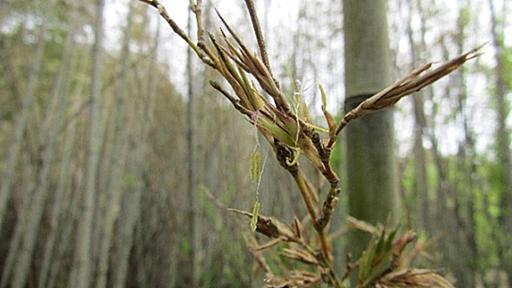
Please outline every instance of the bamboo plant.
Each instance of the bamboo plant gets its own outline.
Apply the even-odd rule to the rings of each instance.
[[[474,49],[432,69],[433,62],[422,66],[366,100],[350,111],[337,123],[327,109],[327,93],[320,84],[319,89],[322,96],[322,109],[327,128],[319,127],[313,124],[307,107],[300,97],[287,97],[274,76],[269,60],[263,35],[253,1],[245,0],[258,46],[258,53],[254,53],[217,10],[218,16],[224,26],[215,33],[205,31],[202,20],[202,0],[191,1],[189,5],[196,17],[197,37],[195,41],[177,25],[159,0],[138,0],[156,8],[173,31],[183,39],[203,63],[219,73],[225,82],[210,81],[211,86],[227,99],[259,132],[272,148],[278,162],[293,178],[304,202],[315,238],[305,237],[304,224],[296,217],[291,225],[272,217],[261,215],[257,204],[252,213],[235,209],[230,210],[250,218],[255,231],[271,239],[265,244],[253,243],[251,250],[258,265],[266,272],[265,282],[268,287],[312,287],[322,283],[334,287],[346,287],[350,275],[357,271],[357,287],[452,287],[449,282],[433,270],[413,269],[408,266],[421,245],[408,253],[404,253],[405,248],[417,238],[410,230],[398,236],[398,229],[374,226],[352,218],[348,219],[349,224],[355,228],[364,230],[373,235],[365,252],[356,260],[349,260],[343,274],[333,266],[332,237],[328,233],[328,228],[340,197],[340,181],[332,166],[331,155],[339,134],[352,120],[393,105],[401,99],[431,84],[455,70],[467,61],[478,56],[478,49]],[[260,250],[270,250],[280,243],[286,243],[280,255],[305,264],[309,269],[297,270],[290,269],[280,275],[271,268]],[[299,159],[304,155],[329,183],[327,194],[319,206],[319,193],[303,171]]]

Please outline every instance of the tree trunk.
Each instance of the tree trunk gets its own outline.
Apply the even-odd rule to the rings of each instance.
[[[74,118],[67,128],[64,143],[62,161],[60,165],[60,169],[59,178],[50,214],[50,228],[49,230],[42,260],[41,269],[39,274],[38,287],[40,288],[53,286],[46,286],[52,262],[57,260],[54,256],[55,243],[58,237],[57,232],[64,230],[59,228],[59,217],[65,205],[65,193],[69,184],[69,180],[72,176],[70,172],[71,160],[75,138],[77,122]],[[71,95],[71,102],[75,101],[74,104],[73,111],[78,111],[79,96],[81,95],[83,87],[83,81],[81,81]],[[79,72],[83,71],[82,67],[85,61],[81,60]]]
[[[91,244],[92,230],[92,223],[95,200],[95,194],[96,174],[98,165],[100,144],[101,140],[99,120],[100,120],[100,96],[102,67],[103,41],[103,31],[104,21],[103,16],[105,0],[98,0],[96,12],[95,35],[95,40],[92,53],[91,90],[91,100],[89,124],[89,141],[87,149],[87,159],[85,191],[82,202],[82,213],[77,234],[77,241],[75,259],[75,264],[77,267],[76,282],[69,285],[70,287],[83,288],[89,287],[91,280],[92,258]]]
[[[461,177],[459,176],[460,182],[459,191],[464,197],[466,224],[464,234],[468,247],[469,252],[466,258],[466,264],[469,269],[469,273],[467,273],[468,283],[469,288],[476,286],[476,278],[481,272],[479,265],[480,257],[476,237],[476,231],[477,227],[476,220],[476,205],[475,201],[477,194],[475,182],[478,175],[476,168],[477,166],[475,157],[476,153],[476,149],[474,143],[474,137],[470,127],[467,103],[466,70],[462,66],[458,74],[457,112],[461,114],[464,136],[464,140],[460,143],[459,152],[460,156],[459,161]],[[458,23],[458,33],[457,37],[458,55],[464,53],[465,49],[464,45],[465,33],[468,19],[464,11],[469,4],[462,0],[458,0],[459,9]]]
[[[412,97],[414,110],[414,146],[413,150],[414,158],[414,193],[416,201],[416,218],[417,228],[430,233],[430,226],[428,222],[430,218],[430,211],[428,187],[427,168],[425,150],[423,144],[423,138],[426,127],[426,119],[424,109],[424,101],[422,95],[413,95]],[[410,1],[404,1],[409,3],[409,12],[408,27],[407,31],[409,43],[411,50],[411,70],[415,69],[420,64],[416,53],[416,47],[413,35],[412,26],[413,3]],[[425,23],[421,22],[421,29],[423,34],[424,24]]]
[[[18,221],[13,234],[10,241],[9,246],[8,254],[3,264],[3,268],[1,278],[0,287],[3,288],[7,287],[13,270],[15,268],[15,264],[16,258],[21,241],[22,236],[24,231],[23,229],[25,220],[23,216],[23,211],[27,210],[30,204],[32,193],[35,189],[36,185],[36,181],[28,181],[28,183],[24,183],[21,188],[21,191],[25,191],[22,196]],[[29,178],[36,178],[34,177],[26,177]]]
[[[100,235],[98,269],[96,287],[101,288],[107,286],[107,277],[110,252],[112,244],[112,237],[114,233],[114,224],[121,208],[123,178],[128,149],[128,127],[126,127],[126,107],[125,98],[127,82],[127,74],[129,58],[129,46],[131,38],[131,33],[133,10],[133,5],[129,5],[129,9],[123,39],[121,55],[122,63],[119,71],[120,75],[116,91],[116,100],[114,108],[113,123],[113,135],[111,167],[110,176],[111,176],[106,205],[105,213],[103,221],[103,229]]]
[[[463,287],[472,287],[472,275],[468,275],[466,268],[467,258],[461,256],[458,249],[468,249],[465,241],[466,227],[463,216],[461,212],[462,205],[456,185],[450,177],[449,160],[444,158],[439,149],[438,138],[435,133],[436,127],[434,119],[438,118],[435,111],[438,111],[438,103],[432,100],[433,104],[430,127],[429,135],[432,146],[432,154],[437,173],[437,190],[436,199],[439,204],[437,208],[436,218],[438,219],[436,227],[438,231],[439,235],[446,235],[439,243],[442,260],[447,269],[454,274],[458,286]],[[441,45],[443,49],[444,58],[448,58],[449,53],[445,41],[442,41]],[[452,95],[452,85],[447,85],[441,95]],[[434,95],[434,90],[428,89],[431,100]]]
[[[38,36],[34,53],[34,57],[29,70],[27,87],[22,99],[22,105],[19,117],[16,122],[15,135],[8,154],[8,158],[1,175],[0,202],[0,232],[2,227],[3,221],[5,215],[7,204],[10,198],[12,183],[15,177],[16,168],[23,140],[23,136],[27,127],[28,117],[32,107],[34,92],[38,84],[40,68],[42,63],[45,47],[45,41],[44,37],[47,31],[47,26],[46,21],[43,21],[37,34]]]
[[[71,183],[68,183],[66,189],[69,189],[69,206],[63,212],[61,219],[62,232],[58,234],[56,242],[56,254],[50,268],[47,287],[56,287],[56,283],[65,283],[66,279],[69,281],[66,283],[74,283],[74,279],[76,279],[76,267],[69,259],[73,256],[75,245],[73,245],[75,227],[78,222],[81,215],[80,210],[81,195],[83,194],[83,189],[80,189],[85,178],[80,168],[76,167],[77,171],[72,171],[74,172],[71,179]],[[76,151],[76,154],[83,154],[76,158],[78,158],[76,165],[80,164],[84,161],[80,158],[85,158],[84,151]],[[81,89],[76,89],[80,92],[77,96],[81,95]],[[65,266],[70,264],[68,263],[71,262],[70,268]],[[68,276],[64,273],[69,271]]]
[[[394,218],[397,214],[397,185],[395,161],[393,129],[393,114],[391,109],[385,109],[353,121],[346,129],[347,181],[346,188],[348,192],[349,214],[359,219],[374,223],[384,223],[390,216]],[[347,112],[358,105],[362,101],[390,84],[390,61],[387,22],[387,4],[385,0],[343,0],[344,13],[345,45],[345,85],[346,93],[345,108]],[[351,236],[351,251],[355,258],[366,248],[368,237],[364,232],[354,232]]]
[[[494,92],[496,104],[497,120],[496,118],[497,128],[496,132],[497,154],[501,167],[501,181],[503,184],[501,199],[500,215],[499,219],[500,225],[505,231],[510,231],[512,228],[512,166],[510,152],[510,134],[506,122],[509,111],[509,104],[506,99],[507,89],[505,85],[505,69],[503,61],[504,33],[504,28],[499,25],[494,0],[488,0],[491,17],[491,32],[493,47],[495,51],[495,64],[494,73],[495,77]],[[509,283],[512,283],[512,257],[504,258],[504,268],[508,277]],[[506,232],[501,242],[505,242],[506,250],[511,249],[510,240]],[[507,15],[504,11],[503,17]]]
[[[134,163],[130,163],[134,166],[130,169],[142,177],[137,179],[135,184],[128,188],[125,201],[125,215],[119,219],[119,233],[116,242],[119,243],[118,248],[118,254],[116,258],[116,262],[118,266],[113,273],[113,288],[120,288],[125,287],[130,259],[130,253],[132,249],[135,225],[139,218],[140,210],[140,203],[141,195],[144,189],[143,179],[145,171],[140,171],[137,173],[136,169],[142,169],[139,167],[144,167],[143,162],[144,148],[140,147],[134,156]]]
[[[117,257],[116,257],[118,265],[113,272],[113,287],[117,287],[121,288],[125,286],[130,262],[130,253],[134,244],[135,232],[136,227],[140,214],[142,192],[147,191],[147,164],[145,160],[147,157],[149,129],[152,123],[153,97],[155,94],[157,83],[155,77],[148,77],[148,84],[147,89],[144,94],[147,97],[143,100],[144,104],[138,109],[132,106],[132,114],[140,115],[135,119],[143,119],[139,129],[129,137],[134,140],[136,147],[132,147],[133,150],[129,165],[130,174],[136,178],[135,182],[127,188],[127,193],[125,193],[123,216],[118,219],[118,233],[119,237],[116,237]],[[160,26],[158,25],[151,53],[152,62],[148,67],[147,75],[151,75],[155,70],[155,64],[157,60],[159,30]]]
[[[196,104],[193,86],[194,80],[192,57],[192,53],[190,49],[187,50],[187,92],[188,96],[187,109],[187,186],[187,192],[185,224],[186,228],[184,241],[188,244],[185,250],[181,265],[177,268],[181,271],[178,272],[182,280],[178,282],[191,287],[198,287],[198,262],[196,250],[197,241],[196,224],[196,177],[195,153],[196,147],[195,134]],[[193,13],[189,8],[188,15],[187,33],[191,36],[193,23]]]
[[[157,70],[158,56],[161,21],[158,21],[151,48],[149,52],[150,60],[148,63],[146,73],[142,74],[147,78],[139,77],[141,83],[147,83],[147,90],[140,94],[145,96],[142,114],[143,124],[147,130],[143,132],[142,140],[144,141],[146,152],[150,151],[151,146],[149,140],[150,129],[152,125],[155,103],[154,98],[156,91],[158,80],[153,73]],[[146,260],[149,255],[145,250],[145,243],[142,233],[148,233],[149,230],[145,229],[141,231],[144,226],[144,220],[153,218],[154,213],[144,213],[143,217],[138,217],[132,226],[131,237],[130,241],[133,241],[133,250],[129,247],[122,246],[117,249],[133,251],[136,265],[135,268],[137,272],[136,278],[136,282],[139,287],[147,285],[152,285],[148,278],[148,272],[153,268],[146,264]],[[129,273],[130,256],[125,259],[119,259],[120,264],[113,272],[113,283],[115,287],[122,283],[126,284],[126,279]],[[167,287],[173,287],[172,280],[168,278],[163,280]],[[139,202],[139,209],[143,209],[144,196],[140,195]],[[147,172],[148,164],[146,163],[138,168],[143,172]],[[150,195],[153,191],[146,186],[143,194]],[[175,257],[166,256],[167,261],[175,263],[176,261]],[[164,268],[164,275],[170,274],[174,277],[175,273],[168,273]],[[124,251],[119,251],[119,255],[128,255]],[[145,15],[152,12],[148,8]],[[173,243],[167,247],[173,247],[177,245]],[[122,244],[131,246],[131,244],[123,242]],[[123,222],[118,225],[122,225],[127,222]],[[151,156],[147,155],[145,159]],[[141,77],[141,74],[136,75]],[[170,268],[166,265],[165,268]]]
[[[54,90],[54,98],[56,98],[56,107],[57,111],[53,111],[51,103],[48,106],[47,115],[42,130],[48,132],[48,134],[42,156],[43,164],[38,176],[37,186],[36,190],[32,196],[32,202],[28,210],[27,221],[21,243],[20,252],[17,258],[16,267],[12,281],[11,287],[16,288],[24,288],[27,281],[31,262],[40,226],[39,224],[43,214],[51,178],[50,174],[52,169],[55,155],[56,141],[59,133],[59,129],[62,125],[67,105],[67,91],[70,80],[70,76],[72,69],[73,51],[72,35],[70,34],[65,44],[62,68],[57,78]],[[50,117],[55,112],[54,118]]]

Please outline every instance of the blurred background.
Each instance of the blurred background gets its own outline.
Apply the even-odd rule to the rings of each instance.
[[[264,274],[257,269],[246,245],[252,238],[248,222],[217,207],[212,198],[226,206],[250,211],[257,195],[249,174],[250,153],[259,149],[266,160],[259,195],[263,213],[291,222],[295,214],[302,218],[307,213],[291,178],[279,166],[267,144],[259,140],[256,130],[207,84],[209,79],[219,78],[188,52],[185,44],[158,15],[157,11],[138,1],[0,0],[0,238],[0,287],[178,287],[214,287],[261,287]],[[510,147],[512,68],[512,1],[500,0],[388,0],[388,24],[393,80],[430,61],[443,61],[485,43],[482,55],[448,77],[417,94],[402,101],[394,108],[394,123],[400,222],[402,227],[416,230],[427,246],[416,267],[438,267],[459,287],[510,287],[512,282],[512,185]],[[267,42],[270,62],[284,90],[292,94],[295,83],[322,127],[321,106],[318,84],[323,84],[329,94],[328,110],[339,118],[343,115],[344,87],[343,5],[341,0],[303,0],[283,1],[257,0],[257,8]],[[205,26],[212,30],[220,26],[215,7],[255,50],[257,48],[243,0],[203,0]],[[332,230],[339,232],[335,244],[338,267],[342,267],[347,239],[344,228],[348,205],[345,191]],[[165,5],[180,27],[195,37],[195,29],[186,0],[164,1]],[[340,174],[345,175],[343,132],[333,159]]]

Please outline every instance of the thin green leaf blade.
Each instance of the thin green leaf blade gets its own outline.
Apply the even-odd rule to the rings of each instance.
[[[253,208],[251,222],[250,224],[252,232],[255,232],[257,227],[258,217],[260,209],[260,202],[258,201],[256,201]]]

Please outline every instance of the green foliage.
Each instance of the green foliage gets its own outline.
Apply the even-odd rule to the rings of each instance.
[[[502,55],[503,67],[504,73],[503,73],[505,84],[508,89],[508,90],[512,90],[512,47],[504,47],[502,51]]]
[[[379,276],[389,267],[392,254],[392,247],[393,241],[398,230],[398,226],[390,232],[383,228],[380,232],[380,237],[373,237],[370,241],[368,248],[364,251],[359,261],[359,272],[358,281],[365,287]]]

